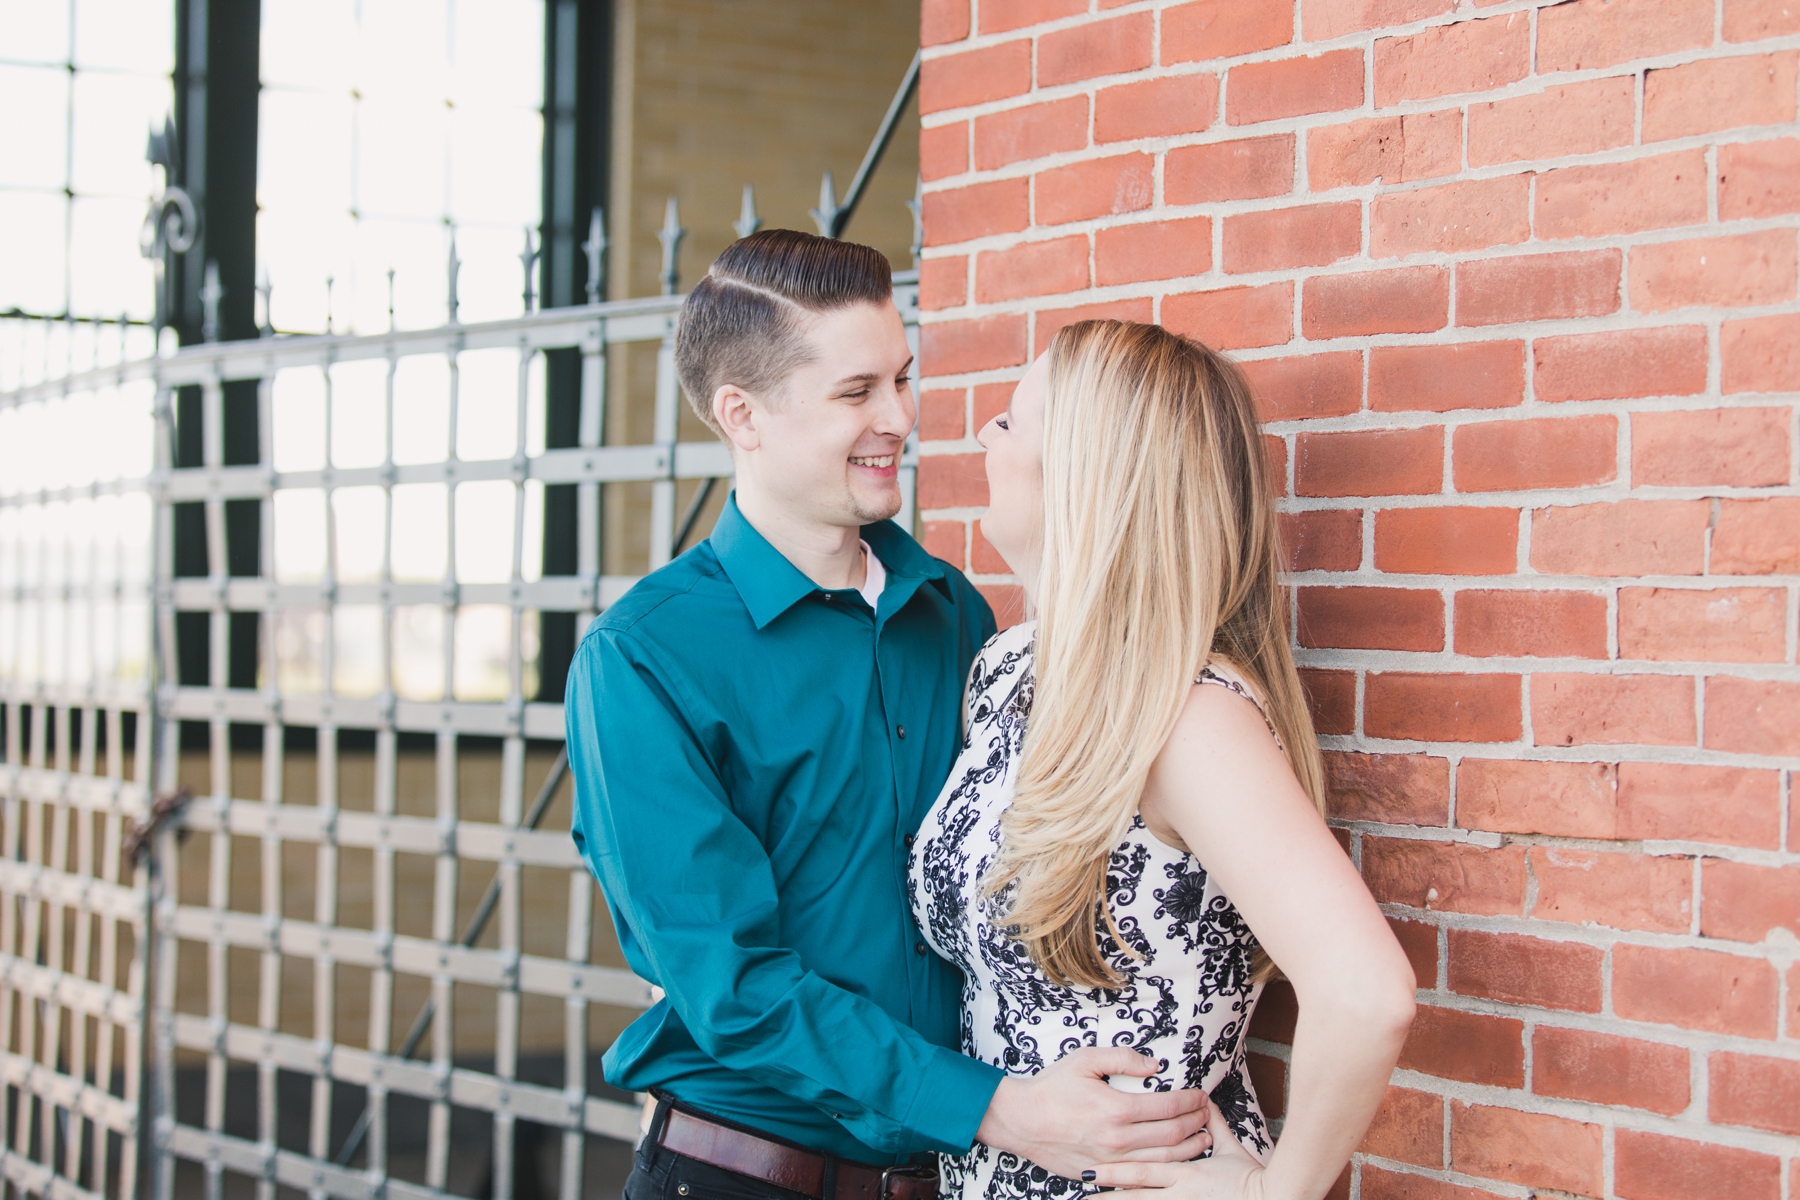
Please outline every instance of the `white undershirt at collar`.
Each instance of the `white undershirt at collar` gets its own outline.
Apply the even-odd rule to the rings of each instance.
[[[886,579],[885,567],[866,541],[858,540],[865,558],[865,582],[859,590],[871,609],[878,609],[880,596],[885,587]]]

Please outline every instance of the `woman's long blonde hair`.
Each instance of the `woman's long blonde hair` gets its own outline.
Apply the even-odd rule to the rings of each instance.
[[[1273,491],[1249,389],[1235,365],[1204,346],[1152,325],[1107,320],[1078,322],[1057,333],[1050,347],[1043,457],[1044,541],[1038,589],[1034,695],[1014,799],[1003,819],[1002,852],[988,886],[993,893],[1013,883],[1009,919],[1042,969],[1059,984],[1115,988],[1122,980],[1100,955],[1099,934],[1113,925],[1106,894],[1106,864],[1131,824],[1151,767],[1171,733],[1198,673],[1209,660],[1224,660],[1259,690],[1296,776],[1323,813],[1323,770],[1286,636]]]

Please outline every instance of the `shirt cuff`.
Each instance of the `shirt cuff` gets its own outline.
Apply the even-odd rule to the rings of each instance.
[[[937,1046],[903,1123],[939,1152],[956,1155],[966,1154],[975,1141],[980,1124],[1005,1073],[998,1068],[954,1051]]]

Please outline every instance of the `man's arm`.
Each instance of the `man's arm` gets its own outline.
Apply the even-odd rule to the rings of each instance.
[[[778,945],[778,901],[768,857],[758,838],[732,812],[720,780],[683,714],[690,711],[643,647],[626,635],[608,631],[586,640],[571,667],[567,696],[568,744],[585,857],[650,962],[653,974],[698,1045],[718,1062],[830,1114],[863,1143],[900,1155],[927,1149],[958,1153],[968,1149],[1001,1076],[997,1069],[929,1042],[870,1001],[837,987],[804,967],[796,953]],[[627,720],[603,720],[602,713],[629,714]]]

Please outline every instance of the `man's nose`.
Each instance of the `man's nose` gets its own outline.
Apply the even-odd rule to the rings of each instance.
[[[912,431],[917,415],[910,388],[901,389],[889,384],[882,392],[882,402],[873,427],[874,432],[903,439]]]

